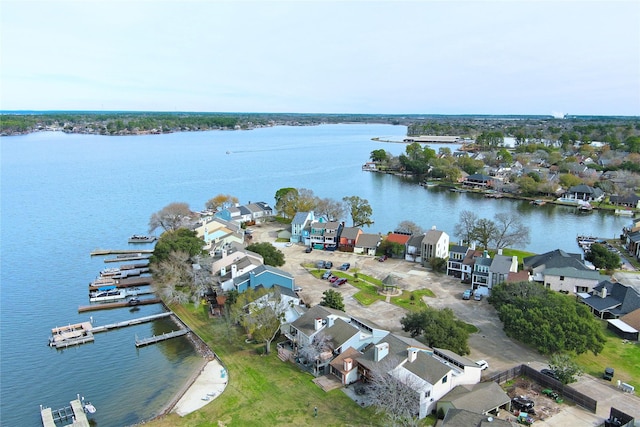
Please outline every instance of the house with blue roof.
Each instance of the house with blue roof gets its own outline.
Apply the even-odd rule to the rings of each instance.
[[[270,289],[275,286],[279,286],[281,292],[288,290],[295,293],[295,278],[290,274],[284,271],[271,266],[264,265],[260,265],[243,274],[232,277],[220,284],[224,292],[235,290],[241,293],[249,289],[255,289],[260,286],[266,289]]]
[[[313,210],[308,212],[297,212],[292,220],[291,225],[291,231],[290,242],[295,243],[303,243],[308,244],[309,238],[309,226],[315,219]]]

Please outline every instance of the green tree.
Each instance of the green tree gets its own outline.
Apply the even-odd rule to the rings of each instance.
[[[150,258],[150,264],[158,263],[168,259],[171,252],[184,252],[189,257],[206,254],[203,249],[205,243],[204,240],[198,237],[195,231],[184,228],[178,228],[180,229],[167,231],[162,234],[156,243],[152,256]]]
[[[477,173],[482,170],[485,165],[483,161],[475,159],[466,156],[462,156],[457,159],[456,163],[459,168],[466,173],[470,175]]]
[[[531,177],[526,175],[517,179],[516,183],[523,195],[534,195],[538,193],[538,183]]]
[[[332,289],[329,289],[323,292],[323,297],[320,303],[321,306],[325,306],[331,308],[342,311],[345,311],[345,308],[342,294]]]
[[[585,259],[593,264],[596,268],[601,269],[603,268],[609,271],[611,271],[619,268],[621,263],[620,256],[608,250],[605,246],[600,244],[595,243],[591,245],[591,246],[589,251],[585,255]]]
[[[382,163],[386,162],[388,158],[387,153],[384,149],[377,149],[375,150],[374,150],[370,153],[370,157],[371,161],[376,162]]]
[[[268,292],[263,294],[257,293],[252,295],[258,296],[258,299],[250,300],[246,305],[247,299],[243,298],[239,298],[235,305],[243,304],[238,307],[237,313],[241,313],[240,318],[240,322],[250,336],[257,341],[265,344],[266,355],[270,353],[270,347],[271,343],[278,333],[281,325],[285,318],[285,314],[289,307],[289,303],[283,299],[279,291],[279,287],[276,286]]]
[[[283,216],[288,218],[292,218],[295,213],[292,206],[290,206],[292,200],[296,199],[298,195],[297,189],[290,187],[285,187],[287,188],[282,188],[276,191],[275,196],[275,207],[278,212]]]
[[[423,333],[426,321],[426,314],[424,310],[419,312],[413,312],[407,313],[404,317],[400,319],[403,331],[410,333],[411,337],[417,337]]]
[[[284,254],[278,249],[274,247],[271,243],[267,242],[262,242],[249,245],[246,248],[246,250],[251,251],[257,253],[263,257],[264,264],[277,267],[284,265],[285,261]]]
[[[447,260],[443,258],[433,257],[429,259],[429,264],[434,272],[437,272],[442,273],[446,272],[447,266]]]
[[[513,161],[513,157],[511,153],[505,148],[502,148],[498,151],[497,155],[499,159],[503,162],[507,164],[511,164]]]
[[[368,200],[355,196],[347,196],[342,199],[346,204],[346,208],[352,219],[353,227],[368,226],[372,225],[374,222],[371,218],[373,212]]]
[[[448,349],[458,354],[463,355],[470,353],[468,342],[469,332],[467,331],[465,323],[456,318],[452,310],[447,308],[439,310],[429,307],[417,313],[409,313],[400,320],[404,331],[410,333],[413,338],[421,334],[423,339],[428,346]]]
[[[606,340],[599,324],[584,304],[580,304],[572,298],[544,288],[538,284],[526,282],[508,284],[504,283],[494,285],[489,301],[496,308],[500,319],[503,323],[505,332],[509,337],[525,342],[544,354],[550,354],[560,352],[574,352],[578,355],[590,350],[595,356],[601,351]]]
[[[565,174],[561,174],[559,177],[559,182],[562,187],[567,188],[578,185],[582,183],[582,180],[578,177],[574,175],[566,173]]]
[[[583,370],[573,360],[567,353],[556,353],[550,356],[549,367],[550,369],[555,372],[559,380],[564,384],[568,384],[577,381],[576,377],[583,375]]]

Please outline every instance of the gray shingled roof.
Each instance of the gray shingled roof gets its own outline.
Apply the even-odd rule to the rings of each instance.
[[[543,265],[547,268],[572,267],[585,270],[589,269],[582,263],[582,254],[568,253],[560,249],[556,249],[556,250],[537,255],[523,258],[523,263],[526,268],[534,269]]]
[[[442,427],[512,427],[511,422],[493,417],[491,422],[488,421],[488,416],[471,412],[466,410],[456,409],[453,408],[448,410],[441,424]]]
[[[492,260],[490,269],[492,273],[508,274],[510,270],[512,262],[512,257],[496,254]]]
[[[338,348],[355,335],[359,333],[359,329],[356,327],[351,325],[343,320],[339,318],[334,321],[334,323],[332,326],[324,329],[322,333],[326,336],[330,336],[335,348]]]
[[[425,352],[419,351],[416,356],[415,360],[412,362],[407,362],[403,365],[405,369],[413,373],[430,384],[434,385],[437,383],[453,369],[450,366],[446,365]]]
[[[377,234],[363,233],[358,236],[356,243],[356,246],[363,248],[376,248],[381,240],[380,236]]]
[[[292,323],[294,327],[308,336],[312,335],[315,330],[315,319],[317,318],[326,319],[326,317],[332,314],[345,315],[337,310],[322,306],[317,305],[312,307],[301,317]]]
[[[432,229],[427,232],[424,237],[422,241],[426,244],[436,244],[444,233],[443,231],[438,230],[434,230]]]
[[[452,253],[457,253],[466,254],[466,253],[468,249],[466,246],[456,245],[454,245],[450,247],[449,252]]]
[[[363,352],[363,355],[358,359],[358,363],[371,370],[387,359],[394,359],[398,364],[408,357],[408,348],[412,346],[395,334],[389,333],[377,344],[384,343],[389,343],[389,352],[387,356],[379,362],[374,361],[375,353],[375,349],[373,345],[368,346]],[[422,344],[420,348],[425,348]]]
[[[360,228],[356,227],[344,227],[341,233],[341,237],[346,239],[355,240],[360,230]]]
[[[297,212],[292,220],[292,224],[298,224],[303,225],[308,217],[309,213],[310,212]]]
[[[472,385],[457,386],[439,400],[441,402],[451,402],[454,408],[459,409],[464,409],[476,413],[485,413],[496,408],[510,403],[510,398],[498,384],[494,382],[485,382]]]
[[[573,267],[565,267],[563,268],[546,268],[544,272],[546,274],[544,275],[561,276],[576,278],[581,279],[599,280],[603,278],[599,271],[587,269],[588,270],[577,269]]]

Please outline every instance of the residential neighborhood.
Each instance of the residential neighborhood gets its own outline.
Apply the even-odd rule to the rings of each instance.
[[[310,274],[316,267],[317,258],[330,259],[336,267],[346,263],[359,271],[366,271],[404,288],[436,287],[449,296],[428,303],[435,306],[452,307],[466,321],[476,324],[480,308],[488,320],[494,315],[482,297],[490,297],[492,288],[499,283],[532,282],[551,290],[573,295],[588,307],[596,317],[609,320],[611,330],[628,340],[637,340],[640,315],[640,287],[635,283],[624,284],[613,276],[606,276],[586,264],[582,253],[569,254],[560,249],[524,258],[520,265],[516,256],[504,256],[500,250],[493,254],[475,247],[451,243],[448,234],[434,227],[418,235],[402,232],[391,232],[386,235],[367,233],[359,227],[347,227],[344,222],[330,221],[312,211],[296,213],[290,225],[272,222],[273,212],[267,204],[260,202],[258,212],[239,206],[204,216],[196,230],[207,244],[206,248],[212,259],[211,314],[219,317],[224,309],[224,296],[232,291],[242,293],[250,289],[277,290],[287,308],[280,325],[281,340],[277,341],[277,354],[280,359],[312,374],[322,389],[329,390],[373,382],[377,372],[388,372],[412,387],[416,394],[415,416],[423,418],[440,410],[446,416],[442,425],[456,425],[453,420],[468,417],[497,416],[512,413],[511,397],[495,382],[487,380],[487,374],[508,368],[515,363],[531,363],[543,370],[545,357],[514,345],[511,350],[478,343],[478,337],[472,337],[472,357],[462,356],[444,348],[433,348],[405,335],[398,322],[403,310],[380,301],[376,308],[364,309],[349,297],[356,290],[347,285],[338,288],[346,303],[345,312],[318,305],[329,283]],[[279,268],[264,265],[261,255],[244,249],[245,245],[259,241],[271,243],[286,254],[286,264]],[[436,279],[429,261],[439,257],[446,261],[444,274]],[[403,249],[381,254],[379,247],[386,240]],[[470,289],[476,301],[464,301],[460,296],[465,289]],[[352,397],[359,403],[368,404],[365,392]],[[493,332],[485,327],[482,332],[505,335],[498,324]],[[639,231],[632,227],[628,231],[632,236]],[[490,399],[473,396],[485,396],[491,390]]]

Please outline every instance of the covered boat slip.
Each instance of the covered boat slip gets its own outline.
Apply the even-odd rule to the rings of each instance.
[[[43,427],[59,427],[56,423],[58,421],[72,420],[71,424],[65,424],[64,427],[89,427],[90,425],[81,400],[79,398],[70,402],[70,406],[65,407],[60,409],[52,410],[52,408],[41,406],[41,416]]]

